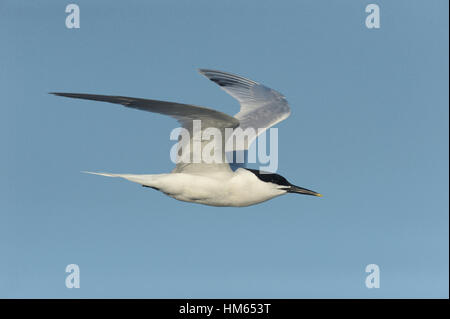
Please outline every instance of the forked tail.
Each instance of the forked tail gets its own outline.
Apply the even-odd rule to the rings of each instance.
[[[110,177],[116,177],[123,178],[132,182],[134,182],[142,185],[145,186],[153,187],[154,185],[154,176],[156,175],[148,174],[117,174],[100,172],[96,172],[82,171],[82,173],[84,173],[103,176]]]

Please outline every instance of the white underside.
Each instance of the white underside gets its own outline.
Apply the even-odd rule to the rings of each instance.
[[[154,175],[148,174],[143,175],[127,174],[116,174],[85,172],[87,173],[111,177],[120,177],[139,184],[157,189],[165,194],[178,200],[214,206],[234,206],[238,207],[254,205],[268,200],[286,193],[286,191],[271,183],[267,183],[260,180],[252,173],[244,169],[239,168],[234,172],[230,170],[226,171],[208,172],[207,174],[197,173],[180,173],[158,174]]]

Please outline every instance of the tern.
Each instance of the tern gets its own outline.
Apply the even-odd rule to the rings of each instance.
[[[117,174],[98,172],[85,172],[93,174],[110,177],[119,177],[159,191],[177,200],[213,206],[220,206],[243,207],[258,204],[282,195],[290,193],[318,196],[323,196],[314,191],[291,184],[287,179],[280,175],[247,168],[240,168],[233,170],[228,163],[209,163],[202,162],[178,163],[172,172],[164,174]],[[211,127],[216,128],[223,132],[227,128],[235,129],[239,127],[244,130],[250,128],[258,130],[258,134],[287,118],[291,112],[286,98],[280,93],[259,83],[240,76],[225,72],[201,68],[198,72],[217,84],[240,103],[240,111],[233,117],[221,112],[209,108],[186,104],[130,97],[73,93],[61,93],[55,92],[49,93],[59,96],[120,104],[127,107],[170,116],[178,120],[182,127],[192,133],[194,120],[202,120],[202,130]],[[249,140],[246,147],[253,142]]]

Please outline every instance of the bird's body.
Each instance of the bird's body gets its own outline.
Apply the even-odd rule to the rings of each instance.
[[[258,134],[288,117],[290,113],[290,109],[286,100],[282,94],[253,81],[233,74],[211,70],[200,70],[200,72],[238,100],[241,105],[241,110],[234,117],[208,108],[184,104],[119,96],[114,96],[72,93],[51,93],[60,96],[121,104],[127,107],[168,115],[178,120],[183,127],[191,136],[187,154],[184,161],[178,162],[175,168],[171,173],[163,174],[118,174],[91,172],[87,173],[111,177],[119,177],[162,192],[167,195],[181,201],[190,202],[214,206],[226,206],[241,207],[257,204],[287,193],[295,193],[318,196],[322,196],[318,193],[292,184],[279,174],[267,173],[245,168],[239,168],[233,171],[227,162],[211,162],[204,159],[195,162],[195,136],[195,120],[201,120],[202,125],[201,134],[212,127],[223,134],[230,127],[235,134],[237,128],[258,130]],[[235,147],[233,150],[245,150],[257,136],[255,135],[242,144],[239,149]],[[207,146],[204,141],[199,144],[200,151],[204,150]],[[225,159],[225,148],[221,146],[221,158]],[[224,143],[225,139],[221,138],[213,143]]]
[[[147,187],[153,188],[162,192],[171,197],[181,201],[191,202],[213,206],[228,206],[239,207],[248,206],[263,202],[286,193],[286,190],[274,187],[270,184],[262,181],[254,174],[248,170],[243,168],[239,168],[235,171],[222,171],[203,173],[176,173],[145,175],[94,173],[94,174],[111,177],[120,177]]]

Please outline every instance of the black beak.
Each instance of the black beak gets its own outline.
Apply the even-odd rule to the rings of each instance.
[[[287,190],[288,193],[296,193],[300,194],[316,196],[321,197],[323,196],[321,194],[308,189],[307,189],[293,185],[291,185]]]

